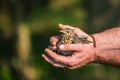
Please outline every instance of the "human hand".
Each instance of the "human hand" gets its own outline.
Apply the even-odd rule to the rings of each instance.
[[[71,56],[68,56],[58,55],[56,52],[52,51],[57,49],[57,46],[56,45],[60,38],[60,35],[56,36],[51,37],[50,41],[52,46],[51,45],[52,50],[48,48],[45,49],[45,50],[47,54],[42,54],[43,58],[54,66],[64,68],[68,67],[66,68],[72,69],[84,66],[85,65],[94,61],[95,59],[94,60],[94,55],[95,49],[94,51],[93,43],[85,44],[79,44],[81,43],[75,44],[67,44],[61,45],[59,46],[60,50],[65,51],[71,51],[73,52]],[[78,35],[83,35],[87,37],[89,41],[92,41],[93,42],[92,38],[87,34],[83,31],[78,28],[69,26],[70,25],[65,25],[59,24],[59,28],[62,29],[69,28],[73,29],[75,34]]]

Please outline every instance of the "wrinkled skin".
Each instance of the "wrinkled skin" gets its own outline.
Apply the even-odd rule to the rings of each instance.
[[[56,45],[60,38],[60,35],[55,35],[57,36],[52,36],[50,39],[50,44],[51,42],[50,48],[51,46],[52,50],[48,48],[45,49],[46,54],[42,54],[42,56],[45,60],[51,64],[56,67],[67,68],[72,69],[76,68],[81,67],[87,64],[95,61],[95,54],[94,56],[95,50],[93,46],[93,43],[87,44],[68,44],[60,45],[59,49],[63,51],[71,51],[73,52],[71,56],[66,56],[60,55],[53,51],[57,49],[57,46]],[[66,29],[64,28],[69,28],[73,29],[75,34],[78,35],[82,35],[87,36],[89,41],[92,41],[92,38],[87,34],[78,28],[74,27],[72,27],[68,25],[59,24],[59,28],[62,30]]]
[[[70,28],[73,29],[75,34],[79,36],[80,35],[86,36],[89,41],[93,42],[94,43],[84,44],[70,44],[60,45],[59,48],[64,51],[71,51],[74,53],[70,56],[65,56],[59,55],[53,51],[57,49],[56,47],[56,43],[59,41],[60,37],[60,35],[54,36],[50,38],[51,45],[52,50],[51,50],[47,48],[45,50],[46,54],[42,54],[43,58],[54,66],[64,68],[74,69],[75,68],[81,67],[87,64],[92,62],[94,63],[105,64],[116,67],[120,67],[120,36],[120,26],[118,27],[109,29],[99,33],[95,33],[91,35],[94,37],[91,37],[87,34],[78,28],[72,27],[68,25],[65,25],[59,24],[59,28],[62,30],[66,28]],[[94,45],[95,44],[97,45]]]

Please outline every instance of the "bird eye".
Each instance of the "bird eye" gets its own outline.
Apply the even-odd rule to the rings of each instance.
[[[66,32],[69,33],[69,31]]]

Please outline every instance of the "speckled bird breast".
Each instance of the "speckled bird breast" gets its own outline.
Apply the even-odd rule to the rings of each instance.
[[[73,43],[73,37],[64,35],[65,36],[62,36],[61,40],[61,44],[69,44]]]

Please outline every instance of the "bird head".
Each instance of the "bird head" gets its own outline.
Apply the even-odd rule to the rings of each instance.
[[[61,34],[62,32],[64,36],[74,36],[75,35],[72,29],[66,28],[68,29],[60,30]]]

